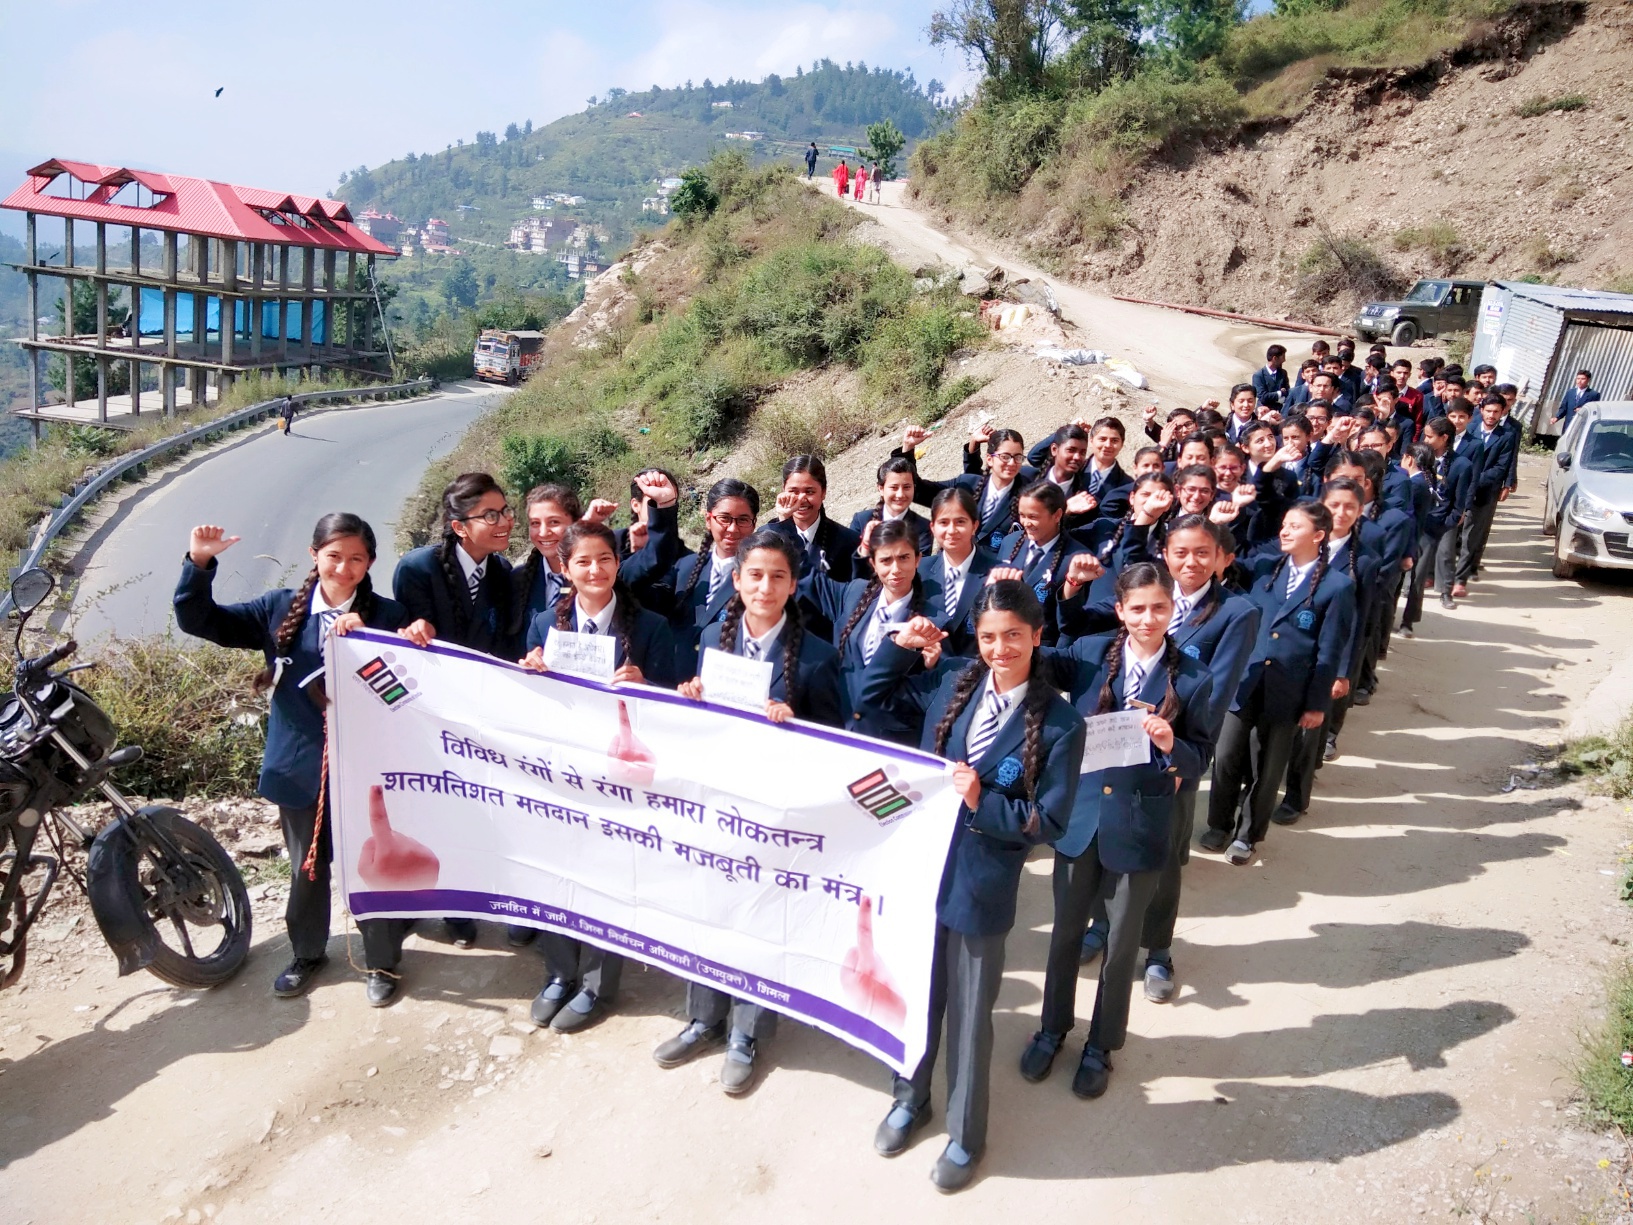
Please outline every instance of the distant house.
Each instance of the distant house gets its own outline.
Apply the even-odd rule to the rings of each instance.
[[[428,248],[435,245],[447,246],[450,240],[449,227],[446,221],[435,218],[430,218],[426,222],[423,233],[425,244]]]
[[[406,228],[405,223],[389,212],[382,213],[371,208],[364,211],[356,219],[356,223],[360,229],[371,237],[388,244],[398,245],[398,240]]]
[[[627,114],[626,117],[635,118],[640,118],[644,117],[643,113],[636,111],[632,111]]]
[[[743,132],[729,132],[725,134],[726,139],[746,141],[751,142],[765,139],[765,133],[757,131],[745,131]]]
[[[666,196],[679,188],[682,184],[682,179],[675,177],[668,177],[661,180],[658,185],[659,194]]]
[[[734,105],[732,101],[726,100],[724,101],[717,101],[712,103],[713,109],[732,109]]]
[[[566,270],[569,280],[587,279],[607,269],[608,263],[598,256],[568,252],[557,254],[556,259]]]
[[[654,213],[664,216],[669,214],[669,204],[666,196],[655,196],[642,199],[642,213]]]

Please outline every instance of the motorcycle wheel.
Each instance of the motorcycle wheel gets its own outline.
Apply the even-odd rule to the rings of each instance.
[[[207,831],[177,814],[160,810],[147,814],[178,849],[202,882],[195,893],[178,895],[160,869],[170,856],[156,841],[144,837],[137,826],[130,827],[141,853],[137,863],[145,917],[159,941],[148,970],[163,981],[180,988],[212,988],[230,979],[246,960],[252,937],[252,914],[246,887],[232,858]]]

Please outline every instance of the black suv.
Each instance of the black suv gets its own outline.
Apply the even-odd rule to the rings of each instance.
[[[1424,279],[1417,282],[1400,301],[1368,303],[1353,321],[1353,328],[1361,338],[1371,342],[1385,336],[1392,345],[1409,346],[1418,339],[1456,332],[1472,331],[1484,281],[1440,279]]]

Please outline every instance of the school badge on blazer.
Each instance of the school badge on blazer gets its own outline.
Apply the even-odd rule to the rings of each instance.
[[[406,676],[394,653],[385,652],[370,660],[356,671],[356,675],[364,684],[384,705],[393,710],[401,709],[417,697],[418,682]]]
[[[1314,613],[1310,610],[1306,609],[1300,611],[1295,618],[1295,622],[1298,628],[1302,630],[1309,630],[1313,628],[1315,621]]]
[[[847,789],[854,803],[882,825],[897,822],[910,811],[912,805],[922,798],[917,793],[897,787],[893,779],[891,767],[885,766],[877,769],[849,784]]]
[[[997,783],[1002,786],[1010,786],[1020,777],[1022,769],[1021,763],[1011,755],[1001,761],[996,772]]]
[[[1199,646],[1194,643],[1188,643],[1181,649],[1183,654],[1191,658],[1200,660],[1201,656],[1201,651]]]

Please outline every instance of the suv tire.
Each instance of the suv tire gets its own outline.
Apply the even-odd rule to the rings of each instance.
[[[1403,320],[1394,327],[1391,337],[1391,343],[1396,346],[1404,347],[1411,346],[1418,338],[1419,333],[1417,324],[1411,320]]]

